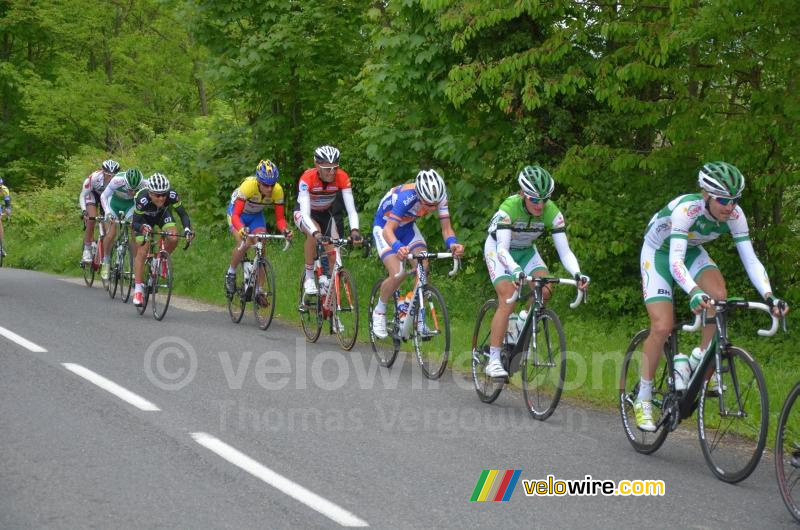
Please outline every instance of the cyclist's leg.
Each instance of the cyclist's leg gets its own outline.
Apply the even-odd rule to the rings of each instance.
[[[526,276],[541,277],[545,277],[549,276],[549,271],[535,245],[527,249],[511,250],[512,257],[522,268]],[[552,294],[552,285],[545,285],[542,290],[543,302],[547,304]],[[529,311],[533,301],[531,298],[527,308]],[[533,288],[533,282],[530,287]]]
[[[229,275],[235,273],[235,269],[244,257],[247,251],[253,245],[253,240],[249,238],[244,239],[236,229],[232,225],[230,213],[230,207],[229,209],[228,222],[230,230],[235,239],[235,245],[232,253],[228,271]],[[265,223],[263,213],[260,212],[255,214],[242,214],[240,217],[241,221],[251,234],[260,233],[265,232]],[[241,242],[245,239],[244,246]]]
[[[648,393],[652,388],[652,382],[664,344],[672,331],[674,322],[672,293],[673,285],[672,277],[669,268],[668,252],[654,250],[645,243],[642,249],[640,261],[644,299],[650,321],[650,332],[643,344],[643,357],[641,371],[640,399],[650,399]]]
[[[134,260],[134,275],[136,292],[141,292],[143,284],[143,271],[145,259],[148,251],[148,245],[145,241],[142,232],[135,232],[134,239],[136,242]]]
[[[2,213],[0,213],[0,247],[4,246],[3,245],[4,239],[4,232],[3,223],[2,221],[3,217]]]
[[[306,235],[306,239],[304,245],[304,253],[305,275],[306,280],[313,279],[313,264],[316,257],[316,240],[312,234],[321,230],[318,224],[312,218],[312,224],[310,227],[303,218],[299,209],[296,209],[293,214],[295,225],[298,229]]]
[[[85,221],[84,245],[84,249],[90,248],[94,237],[94,232],[96,221],[91,219]],[[97,217],[97,208],[94,202],[92,195],[86,200],[86,211],[88,217]]]
[[[727,299],[727,291],[725,281],[715,263],[710,257],[702,246],[687,250],[686,264],[689,272],[701,289],[714,299]],[[704,352],[707,348],[713,337],[715,332],[715,323],[713,319],[709,318],[702,332],[701,347]],[[713,317],[715,313],[714,309],[710,309],[706,312],[709,317]]]

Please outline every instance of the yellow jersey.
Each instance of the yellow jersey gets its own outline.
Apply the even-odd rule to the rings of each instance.
[[[243,213],[250,214],[261,212],[266,206],[273,205],[284,205],[284,192],[280,184],[276,183],[272,190],[271,196],[268,197],[261,194],[256,177],[252,176],[246,178],[232,194],[230,204],[233,205],[236,200],[243,199],[245,202]]]

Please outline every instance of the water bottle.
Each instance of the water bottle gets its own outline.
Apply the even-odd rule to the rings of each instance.
[[[92,241],[91,248],[91,253],[92,257],[96,256],[97,252],[97,243],[96,241]]]
[[[512,313],[509,317],[508,325],[506,335],[506,340],[509,345],[513,345],[517,342],[519,335],[519,330],[521,329],[521,325],[519,325],[520,315],[516,313]]]
[[[327,276],[322,274],[319,278],[319,291],[321,296],[324,296],[327,292],[329,284],[329,280]]]
[[[253,267],[253,263],[249,261],[243,261],[242,264],[243,266],[244,282],[247,282],[250,277],[252,273]]]
[[[398,301],[397,304],[397,311],[399,319],[401,324],[405,321],[410,303],[410,299],[406,296],[402,296],[400,292],[396,290],[395,295]]]
[[[702,349],[698,347],[695,347],[692,352],[689,358],[689,366],[692,373],[693,373],[697,366],[703,361],[704,353]]]
[[[692,371],[689,362],[689,357],[682,353],[678,353],[673,357],[674,370],[674,374],[675,389],[679,391],[685,390],[688,386]]]

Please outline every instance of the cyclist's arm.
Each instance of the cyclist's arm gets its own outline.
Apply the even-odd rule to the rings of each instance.
[[[115,177],[106,187],[100,196],[100,200],[103,211],[114,215],[117,213],[111,211],[110,205],[110,201],[111,197],[116,189],[113,185],[113,181],[117,178]]]
[[[10,214],[11,210],[12,210],[11,203],[10,194],[6,193],[3,198],[5,203],[5,207],[9,214]]]
[[[738,252],[750,280],[753,285],[765,300],[772,291],[770,282],[765,268],[756,255],[749,237],[749,228],[744,214],[738,205],[731,218],[727,223],[729,227]]]
[[[280,233],[286,232],[287,228],[287,223],[285,219],[285,209],[283,203],[276,203],[274,207],[274,211],[275,217],[276,227]]]
[[[399,225],[397,221],[390,218],[386,222],[383,228],[382,233],[383,237],[387,244],[391,246],[398,240],[395,235],[395,231]]]
[[[512,235],[511,225],[498,224],[493,236],[496,242],[496,251],[498,256],[498,260],[511,275],[516,278],[523,270],[513,258],[510,252],[510,246]]]
[[[83,184],[82,189],[79,195],[79,205],[81,210],[84,211],[86,210],[86,199],[91,192],[91,188],[90,177],[85,179]]]
[[[580,273],[580,267],[577,259],[570,247],[568,241],[565,231],[562,229],[553,230],[552,236],[554,245],[558,253],[560,259],[563,265],[572,277]]]
[[[175,210],[178,214],[181,220],[182,225],[184,229],[191,229],[191,222],[187,212],[183,205],[180,202],[174,206]]]
[[[359,230],[359,217],[355,206],[353,194],[351,188],[346,188],[341,190],[342,194],[342,198],[346,208],[348,216],[351,231],[352,230]]]
[[[244,209],[247,200],[241,198],[237,198],[234,202],[231,215],[231,223],[234,229],[238,232],[244,226],[241,220],[241,215]]]
[[[307,184],[301,181],[298,193],[297,201],[298,203],[301,215],[301,224],[303,229],[309,234],[313,234],[318,231],[314,222],[311,217],[310,198]]]
[[[671,216],[672,227],[670,236],[669,255],[669,262],[671,275],[677,284],[688,294],[698,287],[692,278],[685,264],[685,257],[688,246],[688,233],[690,228],[693,223],[693,218],[689,217],[682,212],[680,208],[676,208],[673,212]]]
[[[440,219],[442,235],[448,248],[456,239],[456,236],[454,231],[449,217],[444,217]],[[448,241],[453,241],[449,244]]]

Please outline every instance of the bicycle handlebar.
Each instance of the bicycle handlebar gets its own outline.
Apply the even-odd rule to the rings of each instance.
[[[189,239],[186,234],[182,234],[174,233],[163,231],[156,231],[152,230],[144,234],[144,241],[147,242],[153,235],[181,238],[187,238],[186,244],[183,246],[183,250],[187,250],[194,238]]]
[[[285,240],[285,243],[282,249],[285,252],[291,246],[291,241],[287,239],[285,235],[281,234],[276,234],[259,233],[255,234],[246,234],[245,237],[257,239],[262,241],[267,240]],[[243,249],[245,242],[245,238],[243,237],[241,242],[239,246],[239,250]]]
[[[546,284],[550,283],[557,284],[565,284],[574,286],[577,290],[577,295],[574,301],[569,304],[570,308],[573,309],[577,308],[581,303],[586,301],[585,294],[585,290],[578,288],[578,283],[575,279],[559,278],[540,278],[539,281],[542,281]],[[512,304],[517,301],[521,293],[523,282],[519,281],[517,288],[512,296],[506,300],[506,304]],[[525,276],[524,281],[530,282],[534,281],[539,277]]]
[[[760,329],[756,332],[759,336],[766,337],[774,336],[776,334],[781,321],[783,322],[784,331],[786,331],[785,317],[780,318],[775,316],[767,305],[760,302],[738,301],[721,301],[734,307],[740,307],[759,310],[766,312],[771,318],[772,324],[769,329]],[[682,330],[688,332],[694,332],[705,326],[707,315],[706,309],[695,315],[695,321],[690,325],[683,325]],[[718,305],[718,301],[709,298],[710,305]]]
[[[452,270],[447,273],[450,278],[456,275],[460,267],[460,258],[456,257],[452,252],[428,252],[426,251],[408,255],[404,261],[401,261],[401,270],[393,276],[396,278],[401,278],[411,273],[413,269],[406,270],[404,266],[405,265],[405,261],[439,259],[448,259],[452,258],[454,263]]]

